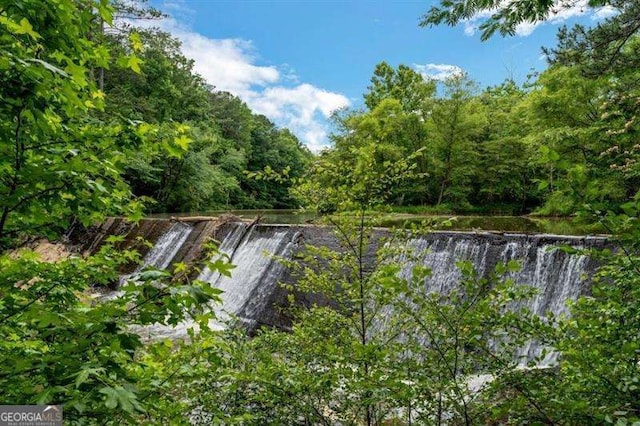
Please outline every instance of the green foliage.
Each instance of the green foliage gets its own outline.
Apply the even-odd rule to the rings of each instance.
[[[42,232],[52,235],[64,228],[72,216],[89,223],[116,211],[140,211],[140,203],[130,203],[130,191],[120,174],[126,151],[137,147],[141,143],[128,137],[132,129],[121,125],[110,125],[90,117],[92,113],[103,108],[103,94],[90,77],[93,67],[106,65],[111,58],[109,51],[99,47],[86,37],[93,25],[93,1],[83,6],[74,1],[51,2],[45,1],[29,1],[4,6],[0,15],[0,55],[4,58],[0,62],[1,96],[4,101],[0,111],[0,240]],[[110,8],[107,3],[96,3],[103,19],[108,20]],[[128,147],[120,143],[124,139],[131,143]]]
[[[546,201],[539,211],[549,214],[566,214],[577,211],[583,216],[597,216],[615,238],[618,249],[614,252],[586,253],[598,258],[602,265],[595,276],[589,293],[570,305],[570,317],[548,319],[555,327],[542,327],[533,333],[558,350],[558,365],[552,369],[504,372],[496,381],[492,389],[473,402],[472,410],[479,415],[477,422],[486,424],[640,424],[639,390],[640,372],[638,360],[638,259],[637,152],[633,144],[637,143],[638,79],[637,54],[640,11],[637,1],[590,2],[591,6],[609,4],[618,9],[618,14],[590,29],[579,26],[559,31],[559,47],[545,50],[553,66],[540,75],[529,93],[524,96],[518,109],[526,115],[529,161],[537,175],[533,180]],[[484,39],[496,31],[511,33],[517,24],[546,16],[554,2],[442,2],[442,8],[433,7],[423,24],[453,23],[490,8],[493,15],[481,25]]]
[[[144,62],[135,54],[141,49],[141,39],[133,32],[119,50],[106,47],[96,35],[102,22],[110,25],[114,11],[108,1],[91,2],[38,0],[4,4],[0,10],[0,73],[3,104],[0,108],[0,285],[0,361],[3,366],[0,383],[2,401],[15,404],[63,404],[66,424],[101,424],[136,423],[159,406],[169,378],[176,374],[158,362],[172,352],[172,345],[161,342],[144,345],[137,331],[155,324],[174,325],[194,316],[202,329],[207,326],[210,315],[207,303],[217,300],[218,291],[199,281],[174,283],[166,271],[143,271],[134,282],[120,287],[120,296],[109,299],[98,297],[102,289],[113,287],[118,280],[120,266],[141,260],[135,251],[115,251],[110,243],[88,258],[73,256],[46,263],[29,251],[17,252],[17,247],[37,236],[59,237],[72,220],[91,225],[110,214],[126,214],[133,220],[140,219],[145,199],[135,199],[124,176],[125,165],[133,153],[168,156],[178,159],[191,148],[186,127],[167,123],[157,126],[129,119],[110,119],[96,72],[115,64],[136,76]],[[229,269],[224,261],[211,266],[225,272]],[[163,413],[173,413],[168,403]]]
[[[297,207],[288,193],[289,182],[258,182],[245,178],[244,171],[258,171],[268,166],[278,169],[290,166],[292,177],[300,176],[311,155],[289,131],[279,129],[264,117],[254,115],[242,101],[229,93],[215,92],[193,71],[193,61],[186,58],[180,51],[180,42],[167,33],[155,30],[142,31],[125,28],[126,30],[107,34],[107,41],[113,50],[128,54],[130,40],[133,35],[137,46],[143,48],[139,55],[141,60],[139,73],[120,68],[118,63],[105,73],[105,91],[108,95],[104,117],[117,117],[154,123],[165,131],[170,130],[173,122],[188,125],[188,129],[182,132],[163,150],[141,150],[127,157],[125,176],[135,194],[149,196],[155,199],[154,211],[175,212],[237,208],[270,208]],[[156,135],[167,139],[167,135],[161,132]]]
[[[389,160],[384,157],[384,147],[370,143],[363,146],[350,148],[350,158],[339,158],[335,161],[333,156],[329,155],[319,157],[313,164],[306,178],[301,180],[295,190],[295,196],[304,201],[304,205],[321,213],[340,211],[359,211],[365,212],[373,207],[381,206],[391,198],[394,191],[402,182],[413,180],[420,177],[416,174],[414,160],[421,155],[419,151],[410,155],[403,159]]]
[[[537,195],[533,180],[536,176],[536,167],[528,161],[532,156],[530,145],[526,143],[525,138],[531,131],[531,125],[528,119],[523,102],[527,93],[512,81],[508,80],[499,86],[487,88],[480,96],[479,100],[484,106],[486,113],[486,125],[483,140],[479,147],[481,170],[476,181],[475,186],[478,196],[472,198],[475,205],[480,200],[492,202],[518,203],[521,211],[526,210],[527,206],[537,202]]]
[[[551,16],[557,8],[570,7],[574,2],[556,2],[552,0],[525,0],[510,2],[503,2],[499,0],[441,0],[439,6],[432,6],[428,13],[422,17],[420,26],[430,26],[442,24],[453,26],[463,21],[485,13],[490,13],[489,18],[484,20],[479,27],[482,32],[482,39],[487,40],[497,31],[503,36],[515,34],[517,26],[522,23],[532,23],[543,21]],[[612,4],[617,5],[625,3],[619,0],[589,0],[588,5],[594,7]]]
[[[290,178],[295,179],[303,175],[311,159],[311,153],[307,148],[302,146],[296,137],[289,131],[285,129],[277,129],[265,116],[256,116],[251,134],[251,155],[248,159],[247,171],[261,171],[268,167],[274,170],[282,170],[287,169]],[[243,191],[242,198],[238,201],[243,208],[273,208],[300,207],[289,194],[290,181],[266,180],[259,181],[242,176],[241,185]]]
[[[472,98],[475,84],[464,75],[450,77],[444,82],[443,86],[445,97],[435,101],[431,112],[430,133],[432,140],[429,148],[433,162],[433,176],[437,186],[431,190],[436,194],[435,204],[439,205],[445,200],[458,205],[463,205],[467,204],[473,176],[479,172],[473,168],[479,165],[477,139],[486,119],[481,104]]]
[[[3,369],[0,379],[1,396],[4,401],[25,404],[64,404],[66,421],[70,424],[91,422],[105,424],[136,421],[141,415],[156,407],[157,399],[165,392],[166,368],[158,368],[156,356],[170,353],[172,343],[160,342],[144,345],[139,334],[142,328],[157,324],[174,325],[191,317],[197,318],[201,327],[206,327],[212,314],[206,311],[207,302],[216,300],[218,292],[206,283],[196,281],[179,285],[170,283],[171,276],[165,271],[146,271],[136,276],[136,281],[120,287],[120,296],[107,299],[100,297],[100,290],[117,282],[119,265],[139,260],[137,253],[130,251],[116,252],[111,245],[106,245],[95,255],[86,259],[71,257],[51,263],[41,262],[35,254],[26,251],[16,255],[0,257],[0,281],[2,285],[2,302],[0,306],[0,333],[3,337],[0,353]]]
[[[383,100],[391,98],[399,101],[404,112],[408,113],[421,112],[425,109],[425,101],[435,94],[436,86],[433,81],[427,81],[417,72],[411,68],[401,64],[396,70],[384,61],[376,65],[368,92],[364,96],[366,106],[373,111]]]

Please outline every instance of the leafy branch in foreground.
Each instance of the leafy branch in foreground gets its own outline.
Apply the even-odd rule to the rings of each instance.
[[[454,26],[461,22],[479,17],[485,18],[478,28],[482,31],[482,39],[486,40],[497,32],[504,36],[515,34],[518,25],[525,23],[534,23],[543,21],[552,17],[563,9],[578,6],[584,7],[583,2],[576,0],[517,0],[513,1],[495,0],[441,0],[439,6],[432,6],[428,12],[421,18],[420,26],[430,26],[443,24]],[[624,4],[622,0],[588,0],[588,7],[596,7],[611,5],[619,7]]]
[[[159,352],[167,356],[182,342],[144,342],[139,334],[141,328],[160,325],[172,326],[191,318],[196,319],[201,328],[206,328],[212,315],[207,304],[218,299],[219,291],[200,281],[171,282],[171,275],[166,271],[146,270],[136,275],[135,281],[119,287],[119,297],[101,298],[102,291],[119,279],[118,272],[120,265],[139,260],[137,253],[128,250],[117,251],[108,243],[95,255],[84,259],[73,256],[50,263],[43,262],[28,251],[0,257],[0,276],[2,299],[0,306],[0,333],[3,337],[0,354],[3,369],[0,375],[1,399],[18,403],[63,404],[65,408],[65,420],[73,424],[88,420],[105,423],[132,422],[156,404],[163,393],[168,378],[163,376],[169,368],[157,368]]]

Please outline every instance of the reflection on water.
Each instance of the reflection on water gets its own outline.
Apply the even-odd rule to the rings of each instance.
[[[383,217],[379,222],[379,226],[388,227],[396,227],[407,226],[413,223],[417,224],[425,220],[437,229],[463,231],[490,231],[514,233],[540,234],[544,233],[562,235],[577,235],[600,234],[605,232],[596,225],[588,225],[582,224],[570,218],[541,218],[525,216],[443,216],[408,214],[390,214]],[[296,210],[228,210],[224,211],[214,211],[168,214],[155,214],[150,216],[160,218],[200,216],[218,216],[224,214],[232,214],[244,219],[252,220],[260,215],[262,223],[275,224],[292,224],[319,223],[320,221],[317,215],[312,213],[301,213]]]
[[[268,210],[229,210],[207,211],[199,211],[184,213],[172,213],[154,214],[147,216],[153,218],[189,217],[198,216],[219,216],[225,214],[229,214],[237,216],[243,219],[252,220],[259,216],[261,217],[261,222],[271,224],[297,224],[312,223],[318,216],[314,213],[301,213],[297,210],[288,210],[284,209],[280,210]]]

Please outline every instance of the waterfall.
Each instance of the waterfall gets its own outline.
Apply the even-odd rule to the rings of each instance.
[[[220,247],[220,251],[228,255],[232,264],[237,265],[231,272],[231,277],[224,276],[205,268],[198,278],[223,291],[222,297],[222,306],[216,309],[218,315],[224,318],[229,314],[234,315],[246,322],[255,322],[264,311],[272,308],[268,304],[284,268],[274,256],[287,257],[293,248],[299,232],[290,227],[274,227],[274,229],[266,229],[244,224],[237,224],[235,229],[223,242]]]
[[[541,317],[550,312],[556,317],[564,316],[568,314],[567,302],[575,300],[586,291],[586,284],[583,276],[590,268],[589,259],[586,255],[569,254],[561,250],[556,246],[548,244],[537,245],[532,242],[522,243],[509,242],[504,248],[500,256],[500,261],[506,262],[512,259],[522,260],[522,265],[520,271],[508,273],[507,278],[512,278],[518,284],[528,285],[536,289],[537,293],[532,299],[511,304],[510,309],[528,308],[532,313]],[[519,350],[517,356],[522,364],[539,356],[544,348],[535,341],[529,341],[524,347]],[[557,353],[549,352],[539,363],[540,368],[555,364]],[[579,246],[573,248],[584,248]]]
[[[425,290],[431,292],[448,293],[459,285],[462,275],[456,264],[459,261],[471,261],[479,275],[487,273],[487,266],[488,254],[490,246],[489,242],[478,242],[468,239],[463,239],[452,237],[442,239],[415,239],[409,242],[411,250],[419,256],[420,263],[430,268],[432,272],[431,276],[426,279]],[[408,261],[403,267],[400,273],[401,278],[410,279],[414,264]]]
[[[272,297],[277,290],[284,267],[274,257],[279,256],[289,258],[301,233],[295,228],[287,226],[275,227],[262,227],[235,222],[219,247],[219,251],[227,255],[236,267],[231,271],[232,277],[227,277],[205,267],[199,275],[198,280],[204,281],[223,291],[221,295],[222,305],[213,307],[219,320],[209,324],[215,328],[223,327],[219,321],[228,319],[232,316],[236,317],[247,325],[252,326],[262,321],[274,312]],[[154,247],[145,257],[142,265],[133,274],[122,276],[124,280],[131,279],[145,267],[152,266],[161,269],[168,267],[191,233],[192,227],[178,222],[162,235]],[[151,338],[180,338],[186,336],[189,328],[198,326],[192,321],[188,320],[175,326],[169,326],[158,324],[141,328],[136,328],[136,332]]]
[[[418,254],[419,262],[431,269],[432,273],[425,283],[425,291],[432,292],[447,293],[458,286],[462,277],[456,262],[470,260],[479,276],[485,276],[493,270],[497,262],[506,263],[512,260],[521,261],[521,267],[519,271],[508,273],[505,278],[512,278],[517,284],[533,286],[539,294],[524,303],[535,314],[542,315],[549,310],[556,315],[567,314],[566,301],[575,299],[585,291],[584,280],[582,275],[590,269],[589,258],[583,255],[569,254],[559,249],[556,245],[538,242],[534,239],[528,239],[524,236],[498,244],[489,240],[470,238],[461,235],[442,238],[415,239],[409,243],[413,251]],[[414,263],[408,262],[403,267],[400,274],[402,278],[410,278]],[[574,248],[585,248],[574,244]]]
[[[145,256],[141,265],[138,267],[137,272],[141,271],[142,269],[150,267],[158,269],[166,269],[189,236],[193,230],[192,226],[188,224],[178,222],[174,224],[166,233],[161,236],[154,246]]]
[[[193,230],[192,226],[188,224],[178,222],[172,225],[170,229],[160,237],[156,243],[144,257],[142,261],[132,273],[121,276],[119,281],[121,285],[127,281],[136,279],[140,272],[147,268],[166,269],[170,264],[179,250],[188,238]]]
[[[549,311],[558,316],[568,313],[566,302],[570,300],[574,300],[585,291],[584,282],[582,275],[587,271],[588,257],[583,255],[568,254],[553,245],[545,244],[538,246],[531,242],[524,243],[509,242],[505,246],[500,256],[500,261],[521,260],[522,264],[520,271],[508,273],[507,277],[512,278],[519,284],[525,284],[533,287],[539,292],[534,298],[526,302],[527,307],[534,313],[541,316]],[[573,248],[584,248],[579,246]]]
[[[548,310],[557,316],[567,314],[566,302],[575,299],[587,291],[587,282],[582,278],[594,271],[595,263],[588,257],[564,252],[556,247],[563,244],[578,248],[603,246],[607,240],[600,238],[578,237],[533,236],[511,234],[435,232],[412,240],[408,244],[417,262],[431,268],[432,274],[424,281],[425,292],[447,293],[459,286],[462,275],[456,264],[460,260],[471,262],[480,276],[486,276],[493,271],[498,262],[521,261],[521,270],[506,275],[518,284],[533,286],[538,290],[538,295],[511,308],[525,307],[537,315],[544,315]],[[275,257],[290,258],[298,249],[299,236],[305,244],[339,249],[331,228],[275,225],[251,225],[244,223],[228,223],[214,232],[224,231],[220,251],[228,256],[236,267],[231,270],[231,277],[223,276],[205,267],[197,278],[221,290],[222,305],[214,307],[219,318],[224,319],[234,316],[251,327],[267,324],[278,326],[288,326],[288,320],[277,307],[286,302],[286,293],[279,285],[280,281],[293,285],[296,280]],[[161,228],[164,232],[133,273],[122,277],[120,281],[131,280],[145,268],[167,269],[175,261],[191,262],[194,257],[182,259],[192,248],[214,234],[205,226],[180,222],[171,224],[165,223],[159,228],[149,221],[146,227],[134,230],[130,241],[134,241],[136,236],[146,238]],[[185,335],[186,323],[172,331],[159,328],[150,332],[159,337],[163,335],[174,337]],[[543,349],[531,341],[521,352],[521,356],[531,359]],[[399,275],[407,280],[411,277],[413,262],[401,257],[404,264]],[[554,359],[551,354],[544,362],[552,363]],[[384,236],[386,231],[379,230],[380,235]]]
[[[474,266],[479,276],[487,276],[495,267],[498,262],[505,263],[514,260],[521,262],[521,268],[517,271],[507,273],[502,279],[512,279],[516,284],[533,287],[538,293],[530,299],[512,303],[508,309],[527,308],[530,312],[541,317],[550,312],[556,317],[568,314],[567,302],[576,299],[587,291],[586,275],[593,271],[595,266],[590,258],[584,255],[571,254],[559,249],[558,245],[570,243],[573,248],[585,248],[586,240],[558,239],[556,243],[545,242],[540,236],[510,235],[498,238],[484,236],[480,238],[470,234],[432,236],[412,240],[409,244],[416,255],[419,263],[430,268],[433,274],[425,280],[425,291],[444,294],[458,287],[462,276],[455,262],[470,261]],[[543,349],[536,341],[529,341],[516,355],[522,365],[540,355]],[[407,261],[400,273],[401,278],[410,279],[414,263]],[[554,364],[558,355],[550,351],[538,366],[546,366]]]

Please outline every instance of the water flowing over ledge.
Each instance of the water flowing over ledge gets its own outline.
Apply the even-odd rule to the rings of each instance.
[[[237,317],[251,329],[264,325],[282,327],[288,327],[290,320],[281,308],[287,304],[287,292],[279,283],[295,284],[295,277],[273,257],[281,257],[289,259],[306,244],[339,249],[331,228],[305,225],[250,224],[241,222],[225,222],[203,218],[193,221],[179,222],[155,219],[143,220],[137,227],[118,219],[112,219],[87,237],[84,244],[88,250],[95,250],[108,235],[125,235],[124,247],[134,247],[140,236],[154,244],[144,255],[144,263],[126,274],[149,266],[164,269],[176,262],[202,262],[202,244],[211,237],[220,241],[220,250],[228,255],[236,266],[231,277],[225,277],[204,268],[197,278],[223,290],[223,304],[215,310],[223,317],[230,315]],[[521,271],[509,273],[516,283],[529,285],[538,289],[538,295],[526,302],[531,311],[540,315],[550,311],[557,315],[566,314],[566,302],[588,292],[590,276],[596,268],[595,262],[586,256],[568,253],[557,248],[563,244],[576,248],[599,248],[608,246],[608,241],[604,237],[511,234],[484,232],[434,232],[409,241],[419,255],[419,261],[433,270],[432,276],[425,281],[425,291],[447,292],[457,286],[461,276],[455,262],[461,260],[471,261],[480,275],[491,272],[497,263],[520,259]],[[184,334],[189,324],[174,329],[160,328],[150,331],[158,336],[178,337]],[[522,356],[531,357],[539,353],[540,348],[532,343],[522,349]],[[365,261],[373,265],[375,250],[371,249]],[[410,275],[411,265],[406,264],[401,274]],[[378,237],[389,231],[381,229],[375,231]]]

